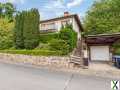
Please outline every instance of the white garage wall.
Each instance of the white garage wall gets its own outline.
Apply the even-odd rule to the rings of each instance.
[[[109,46],[91,46],[90,48],[91,60],[98,61],[109,61],[110,59],[110,55]]]

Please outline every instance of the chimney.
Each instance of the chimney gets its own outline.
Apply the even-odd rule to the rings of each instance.
[[[69,12],[64,12],[64,14],[65,18],[67,16],[69,16]]]

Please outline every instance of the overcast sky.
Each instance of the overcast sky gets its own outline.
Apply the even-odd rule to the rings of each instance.
[[[64,12],[67,11],[71,13],[72,14],[77,14],[79,15],[81,19],[85,16],[86,11],[88,11],[88,10],[95,0],[0,0],[0,2],[10,2],[14,4],[17,10],[27,10],[31,8],[38,8],[39,11],[41,16],[41,19],[47,19],[52,18],[63,15]]]

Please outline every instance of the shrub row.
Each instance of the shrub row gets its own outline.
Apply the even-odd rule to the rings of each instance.
[[[50,49],[53,50],[57,50],[61,51],[64,55],[67,55],[69,52],[69,45],[67,44],[68,43],[63,40],[57,39],[53,39],[52,41],[51,39],[50,45]]]
[[[40,42],[45,43],[47,43],[53,39],[58,38],[59,37],[58,33],[49,33],[45,34],[40,34],[39,38]]]
[[[1,53],[5,53],[16,54],[21,54],[28,55],[41,56],[60,56],[64,54],[60,51],[56,51],[44,50],[0,50]]]

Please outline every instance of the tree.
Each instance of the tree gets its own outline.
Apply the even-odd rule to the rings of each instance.
[[[9,2],[5,3],[0,3],[0,18],[8,18],[9,20],[13,20],[13,15],[15,11],[15,8],[13,4],[11,3],[7,3]]]
[[[0,18],[0,49],[8,49],[12,47],[13,45],[13,33],[14,23],[12,22],[10,23],[8,19],[4,19]]]
[[[15,18],[15,22],[16,20],[15,24],[14,35],[14,43],[16,48],[24,49],[22,48],[24,48],[24,44],[23,31],[23,22],[24,18],[23,20],[23,14],[21,13],[19,14],[17,14]]]
[[[109,33],[113,33],[120,32],[120,8],[119,10],[120,4],[120,0],[101,0],[94,2],[94,3],[90,10],[88,11],[84,21],[84,25],[86,32],[86,34],[98,34]]]
[[[13,17],[13,15],[15,11],[14,5],[11,3],[6,3],[4,4],[5,12],[6,13],[4,13],[7,18],[12,19]]]
[[[14,31],[15,35],[14,34],[15,38],[14,36],[15,42],[15,44],[17,48],[33,49],[34,48],[37,46],[38,46],[39,42],[39,20],[40,16],[39,18],[39,13],[37,9],[32,9],[28,11],[24,11],[16,16],[15,33]]]
[[[0,19],[2,17],[2,13],[3,5],[4,4],[0,3]]]
[[[65,25],[63,29],[63,26],[59,34],[59,38],[65,41],[66,41],[69,46],[69,50],[70,52],[76,47],[77,41],[77,34],[73,29],[72,25],[66,24],[68,25]]]
[[[24,17],[24,23],[23,28],[24,26],[23,30],[24,44],[25,48],[28,49],[32,49],[36,47],[37,45],[38,47],[39,41],[39,19],[40,21],[39,17],[39,13],[37,9],[31,9],[31,10],[27,12],[26,11],[24,15],[25,19]]]

